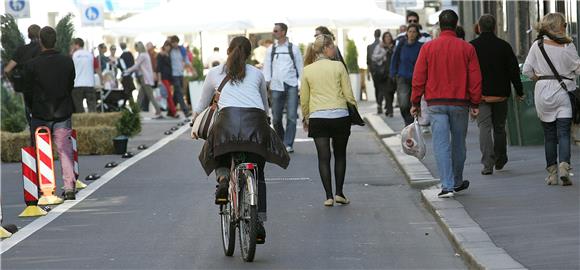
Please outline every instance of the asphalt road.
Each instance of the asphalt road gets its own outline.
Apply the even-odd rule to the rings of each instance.
[[[290,167],[286,170],[270,165],[266,169],[268,188],[268,215],[266,244],[257,247],[255,263],[244,263],[240,257],[238,244],[233,257],[225,257],[222,252],[219,224],[218,208],[213,204],[214,176],[206,177],[196,159],[203,141],[192,141],[185,133],[159,150],[129,168],[74,207],[3,254],[1,260],[1,269],[299,269],[465,269],[466,265],[455,253],[450,243],[420,201],[418,191],[407,186],[403,177],[378,141],[367,127],[355,127],[350,140],[345,194],[352,200],[350,205],[327,208],[322,205],[325,197],[318,175],[316,154],[313,142],[304,140],[296,143]],[[306,138],[303,133],[299,132],[298,138]]]

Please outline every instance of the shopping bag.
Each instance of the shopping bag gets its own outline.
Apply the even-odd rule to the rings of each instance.
[[[155,99],[155,100],[159,105],[162,110],[167,110],[167,98],[164,98],[161,93],[161,89],[158,87],[153,89],[153,95]]]
[[[401,132],[401,145],[404,153],[413,156],[417,157],[419,159],[423,159],[426,153],[426,147],[424,139],[422,135],[421,129],[417,118],[415,118],[414,122],[404,128]]]

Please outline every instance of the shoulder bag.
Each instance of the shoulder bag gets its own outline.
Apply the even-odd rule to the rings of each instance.
[[[207,140],[210,131],[217,117],[218,107],[219,95],[221,91],[225,85],[229,80],[229,76],[226,76],[222,81],[213,96],[209,106],[200,113],[196,117],[191,125],[194,132],[198,137],[202,139]]]
[[[572,122],[576,124],[580,123],[580,90],[578,87],[573,91],[569,91],[566,85],[563,81],[563,77],[558,73],[553,64],[549,58],[545,50],[543,42],[543,37],[538,40],[538,46],[542,54],[550,68],[554,74],[555,79],[557,79],[562,89],[566,91],[569,97],[572,109]],[[552,76],[542,76],[538,79],[553,79]],[[564,79],[572,80],[573,79],[565,78]]]

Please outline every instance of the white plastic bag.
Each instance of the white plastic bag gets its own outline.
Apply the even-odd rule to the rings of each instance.
[[[159,105],[162,110],[167,110],[167,99],[163,97],[161,93],[161,89],[158,87],[153,89],[153,95],[156,101]]]
[[[419,159],[423,159],[426,153],[426,147],[424,139],[422,135],[420,126],[418,122],[417,118],[415,118],[414,122],[404,128],[401,132],[401,144],[403,152],[409,155],[417,157]]]

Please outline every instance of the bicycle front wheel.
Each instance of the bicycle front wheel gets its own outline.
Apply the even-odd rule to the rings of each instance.
[[[232,218],[233,214],[231,204],[229,201],[226,205],[220,205],[221,229],[223,249],[226,256],[232,256],[234,252],[235,246],[235,226],[234,222]]]
[[[257,222],[257,205],[251,205],[251,199],[250,188],[247,183],[254,183],[253,173],[244,173],[241,177],[247,178],[241,181],[240,182],[239,204],[240,210],[239,236],[242,258],[247,262],[252,262],[254,258],[256,246]]]

